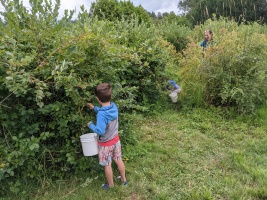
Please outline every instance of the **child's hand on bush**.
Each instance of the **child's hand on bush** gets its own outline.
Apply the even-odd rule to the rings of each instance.
[[[91,103],[87,103],[87,106],[91,109],[95,108],[93,107],[95,106]]]

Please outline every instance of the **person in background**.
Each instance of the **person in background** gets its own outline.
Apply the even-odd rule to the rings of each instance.
[[[175,103],[176,101],[177,103],[178,93],[180,93],[182,91],[181,87],[175,82],[177,81],[172,80],[168,80],[167,83],[167,88],[169,91],[170,92],[170,96],[174,97],[175,98],[171,100]]]
[[[206,30],[204,33],[204,39],[200,44],[200,45],[203,49],[204,52],[208,46],[209,46],[213,39],[213,32],[210,30]]]
[[[102,107],[95,106],[91,103],[87,103],[87,106],[92,109],[97,113],[96,118],[96,124],[90,121],[87,125],[94,133],[98,134],[98,150],[99,164],[104,166],[105,176],[106,174],[107,183],[102,185],[102,189],[109,189],[114,187],[113,175],[112,164],[112,158],[117,165],[120,174],[119,178],[125,187],[128,183],[125,174],[125,167],[124,163],[122,159],[121,144],[120,139],[118,133],[118,109],[115,103],[111,102],[112,88],[110,84],[106,83],[101,83],[95,88],[95,92],[96,98],[101,106]]]

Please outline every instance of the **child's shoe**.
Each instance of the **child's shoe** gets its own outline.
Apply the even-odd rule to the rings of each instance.
[[[109,185],[107,183],[102,185],[102,189],[107,190],[108,190],[112,187],[109,187]]]
[[[122,183],[123,186],[127,186],[128,185],[128,181],[126,180],[124,183],[121,179],[121,176],[118,176],[117,179],[120,179]]]
[[[127,181],[123,182],[123,185],[126,186],[128,185],[128,181],[126,180]]]

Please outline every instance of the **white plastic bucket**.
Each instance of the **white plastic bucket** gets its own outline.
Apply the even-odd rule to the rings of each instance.
[[[173,103],[176,103],[178,98],[178,96],[176,92],[173,92],[169,95]]]
[[[98,153],[98,149],[97,134],[95,133],[88,133],[80,136],[80,140],[82,145],[82,148],[84,156],[90,156],[97,155]]]

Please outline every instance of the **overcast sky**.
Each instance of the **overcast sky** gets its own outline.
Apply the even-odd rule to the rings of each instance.
[[[146,10],[150,12],[154,11],[156,15],[158,12],[162,12],[161,13],[174,11],[177,15],[178,14],[178,10],[177,5],[179,1],[177,0],[131,0],[132,3],[136,6],[140,5]],[[91,2],[93,2],[96,0],[61,0],[60,15],[59,17],[62,17],[65,9],[69,10],[73,10],[76,9],[76,13],[74,15],[76,17],[80,10],[80,6],[83,5],[85,6],[85,9],[89,11],[91,4]],[[24,5],[24,6],[29,7],[29,0],[22,0]],[[4,10],[1,3],[0,4],[0,10],[4,12]]]

